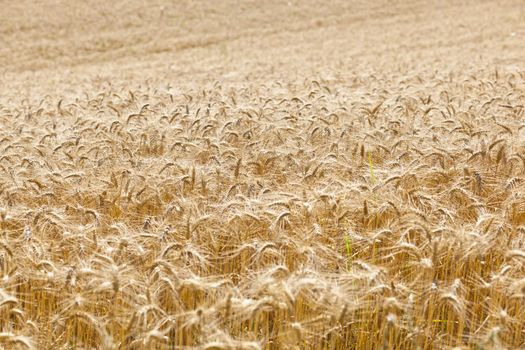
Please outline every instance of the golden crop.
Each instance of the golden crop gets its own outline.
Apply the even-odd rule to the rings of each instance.
[[[7,39],[1,60],[5,83],[0,90],[0,346],[6,349],[427,349],[517,349],[525,347],[525,89],[523,11],[519,1],[431,3],[427,1],[387,2],[276,2],[259,4],[226,0],[214,2],[95,3],[92,7],[33,3],[34,18],[19,13],[31,5],[6,5],[0,28]],[[63,15],[48,16],[46,6]]]

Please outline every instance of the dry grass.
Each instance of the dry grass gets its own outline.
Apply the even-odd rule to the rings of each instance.
[[[271,31],[273,21],[262,32],[276,43],[276,48],[257,47],[243,59],[244,47],[256,34],[247,30],[257,11],[238,25],[249,34],[237,35],[210,24],[211,35],[199,26],[197,43],[175,50],[174,64],[189,68],[187,73],[156,65],[159,47],[145,48],[149,55],[133,54],[124,67],[119,67],[120,52],[111,43],[99,62],[83,49],[86,28],[56,44],[63,48],[75,41],[72,53],[58,55],[54,60],[42,53],[29,55],[25,50],[45,39],[32,27],[8,38],[24,38],[23,45],[8,52],[25,54],[19,63],[12,61],[10,68],[19,73],[4,86],[0,107],[0,342],[2,348],[55,349],[500,349],[525,348],[525,123],[525,73],[513,57],[524,52],[522,47],[512,46],[501,56],[496,49],[509,43],[492,38],[501,31],[508,40],[507,27],[519,32],[520,13],[508,15],[518,2],[502,2],[498,13],[491,3],[459,9],[450,4],[436,12],[475,11],[464,17],[464,27],[427,20],[427,3],[415,1],[388,7],[356,5],[356,13],[365,16],[357,25],[371,23],[370,42],[361,45],[387,49],[392,31],[412,30],[413,47],[397,46],[382,59],[373,50],[331,69],[310,49],[346,24],[340,3],[334,2],[316,19],[315,4],[306,2],[279,9],[296,20],[282,25],[292,40]],[[461,48],[487,46],[486,57],[476,61],[473,55],[457,51],[442,61],[439,44],[430,56],[422,57],[429,46],[452,30],[467,27]],[[474,30],[487,9],[500,28],[488,27],[480,39]],[[143,31],[151,12],[123,26],[131,33]],[[324,44],[328,53],[354,46],[336,38]],[[205,56],[229,55],[229,62],[214,66]],[[125,45],[135,37],[111,31]],[[296,45],[292,58],[278,61],[274,53],[291,54]],[[260,68],[258,54],[273,64]],[[211,68],[203,74],[197,66],[208,62]],[[220,77],[237,69],[243,76]],[[170,8],[162,7],[161,19],[170,15]],[[71,24],[59,22],[49,33]],[[423,26],[414,30],[410,18]]]

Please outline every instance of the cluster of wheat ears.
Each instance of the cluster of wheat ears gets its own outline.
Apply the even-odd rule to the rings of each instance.
[[[525,347],[525,197],[525,114],[525,74],[492,71],[473,76],[454,75],[419,77],[392,76],[390,80],[379,80],[372,76],[351,81],[312,79],[293,84],[247,84],[227,87],[217,83],[181,92],[167,85],[144,84],[135,88],[102,83],[97,93],[60,100],[48,96],[38,101],[5,102],[0,108],[0,343],[7,349],[356,349],[496,349]]]

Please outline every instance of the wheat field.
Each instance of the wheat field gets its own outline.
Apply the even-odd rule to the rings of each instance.
[[[24,0],[2,4],[0,19],[0,347],[4,349],[262,349],[525,349],[525,1],[326,0],[254,1],[107,1]]]

